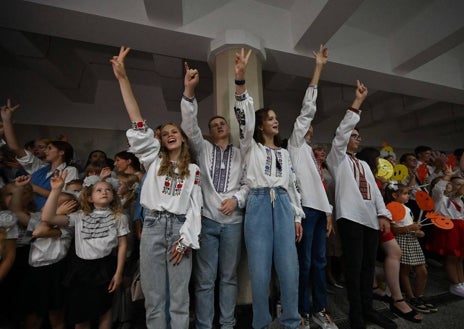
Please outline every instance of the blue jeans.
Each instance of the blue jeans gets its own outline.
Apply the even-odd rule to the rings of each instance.
[[[232,329],[235,324],[235,319],[234,315],[237,296],[237,267],[240,259],[242,234],[242,223],[234,224],[222,224],[210,219],[203,217],[200,241],[200,249],[196,250],[194,256],[194,268],[193,273],[195,281],[196,329],[203,329],[212,328],[212,324],[214,315],[214,290],[216,278],[219,270],[219,298],[220,314],[219,321],[223,329]]]
[[[252,289],[253,309],[253,328],[260,329],[267,327],[272,320],[269,310],[269,287],[273,260],[279,281],[283,313],[280,318],[280,322],[287,328],[296,328],[301,320],[298,311],[298,262],[295,241],[295,227],[293,210],[286,189],[278,188],[257,188],[250,191],[247,202],[245,221],[245,241],[247,249],[249,269]]]
[[[326,308],[327,301],[326,288],[326,232],[327,218],[324,212],[312,208],[304,207],[305,217],[302,221],[303,233],[303,238],[297,246],[299,263],[299,311],[301,314],[318,312]]]
[[[146,210],[140,245],[140,268],[142,289],[145,295],[146,323],[148,329],[167,329],[166,305],[169,305],[170,328],[189,329],[189,293],[188,288],[192,266],[191,257],[184,256],[180,264],[174,266],[169,260],[170,250],[180,236],[179,230],[185,221],[185,216],[177,215],[167,212],[161,212]]]

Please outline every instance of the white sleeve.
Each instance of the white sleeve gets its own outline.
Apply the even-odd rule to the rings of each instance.
[[[198,107],[196,99],[188,100],[184,97],[182,97],[181,104],[181,112],[182,118],[181,127],[186,134],[197,156],[199,155],[202,149],[204,141],[201,130],[199,127],[197,118],[198,112]]]
[[[158,140],[154,137],[154,133],[152,129],[149,128],[145,130],[139,130],[129,129],[126,133],[130,147],[129,147],[128,151],[135,154],[139,159],[141,163],[148,170],[149,166],[153,163],[158,156],[160,148],[160,144]]]
[[[182,239],[182,244],[190,248],[195,249],[199,249],[199,238],[201,230],[201,217],[202,199],[202,195],[200,185],[200,171],[198,167],[195,174],[195,179],[189,201],[189,206],[186,215],[186,220],[182,226],[180,230],[180,234]]]
[[[298,148],[305,143],[304,137],[310,127],[316,111],[317,87],[310,86],[306,91],[305,97],[304,97],[301,111],[295,122],[293,131],[289,139],[289,146]]]
[[[239,128],[240,148],[243,160],[250,149],[252,143],[255,143],[253,137],[255,125],[255,113],[254,109],[253,100],[247,92],[240,95],[235,95],[236,100],[234,109]]]
[[[289,176],[289,179],[288,192],[292,206],[294,214],[295,222],[297,222],[301,223],[303,217],[305,219],[305,215],[301,204],[301,196],[298,190],[297,185],[296,175],[293,168],[291,161],[289,156],[288,160],[289,164],[289,168],[291,168]]]
[[[26,155],[22,157],[18,158],[16,158],[18,161],[29,174],[32,174],[39,169],[46,165],[47,164],[35,156],[30,152],[26,150],[25,149]]]
[[[336,134],[333,140],[331,149],[327,157],[327,163],[334,176],[336,172],[338,167],[338,166],[346,156],[347,146],[348,145],[352,130],[355,128],[360,119],[360,115],[348,109],[336,131]]]

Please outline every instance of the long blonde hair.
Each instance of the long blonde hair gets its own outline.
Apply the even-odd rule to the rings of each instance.
[[[181,152],[176,164],[175,165],[171,162],[169,157],[169,153],[166,147],[161,144],[160,154],[162,159],[158,172],[158,176],[168,175],[174,178],[175,174],[175,169],[177,166],[178,176],[182,179],[184,179],[190,175],[189,166],[191,162],[191,155],[188,143],[188,138],[185,133],[177,124],[173,123],[166,123],[160,127],[161,132],[166,126],[170,125],[176,127],[180,132],[184,140],[181,146]]]

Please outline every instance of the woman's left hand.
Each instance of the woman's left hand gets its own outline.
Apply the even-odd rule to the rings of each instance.
[[[301,223],[297,222],[295,222],[295,226],[296,242],[300,242],[302,238],[303,234],[303,229]]]
[[[172,262],[173,266],[179,265],[185,254],[188,258],[189,248],[184,246],[185,249],[184,252],[181,252],[178,247],[178,244],[180,244],[180,241],[173,245],[173,246],[170,252],[171,257],[170,255],[169,261]]]

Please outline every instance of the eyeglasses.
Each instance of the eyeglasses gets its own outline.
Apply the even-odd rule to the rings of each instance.
[[[350,137],[356,140],[361,140],[361,136],[358,134],[351,134],[351,136]]]

